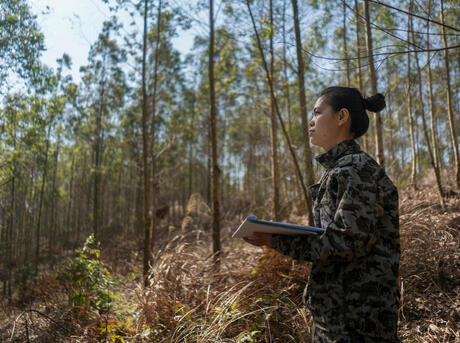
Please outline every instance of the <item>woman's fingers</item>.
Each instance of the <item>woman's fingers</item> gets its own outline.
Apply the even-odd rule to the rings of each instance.
[[[245,237],[243,238],[246,242],[256,246],[261,246],[265,245],[269,247],[271,246],[271,234],[266,233],[254,232],[253,236],[249,237]]]

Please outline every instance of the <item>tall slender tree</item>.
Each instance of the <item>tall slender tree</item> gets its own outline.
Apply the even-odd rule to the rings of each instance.
[[[417,158],[416,149],[415,145],[414,128],[414,122],[412,110],[413,110],[412,101],[412,97],[411,86],[412,82],[411,77],[411,54],[407,52],[407,77],[406,81],[407,89],[407,110],[409,126],[410,140],[411,149],[412,155],[412,162],[411,179],[412,187],[416,190],[416,180]],[[411,15],[408,16],[407,33],[407,41],[410,42],[410,32],[412,31],[411,24]],[[409,3],[409,13],[413,12],[412,11],[412,0]],[[408,50],[411,48],[408,44]]]
[[[282,129],[283,134],[292,157],[298,182],[301,184],[302,189],[305,202],[308,203],[309,199],[311,199],[303,178],[298,161],[297,156],[293,147],[282,118],[275,93],[273,82],[272,82],[269,69],[262,46],[261,42],[255,21],[254,16],[251,9],[250,1],[247,0],[246,3],[251,20],[259,52],[263,67],[270,90],[273,95],[276,112],[278,119]]]
[[[146,69],[147,45],[148,12],[148,6],[149,0],[144,0],[143,37],[142,68],[142,139],[143,153],[142,151],[143,159],[143,181],[144,187],[143,191],[144,195],[144,240],[143,263],[143,268],[144,286],[148,286],[148,276],[150,265],[151,255],[150,246],[150,193],[151,189],[150,188],[149,157],[149,141],[147,123],[148,112],[147,101],[148,101],[147,94]]]
[[[358,0],[354,0],[355,24],[355,36],[356,34],[355,41],[356,41],[355,48],[357,57],[357,61],[358,67],[357,66],[358,87],[363,96],[365,96],[365,91],[363,83],[362,67],[361,62],[361,34],[360,16],[359,9]],[[363,147],[364,151],[369,152],[368,141],[368,134],[364,134],[362,137],[363,143]],[[344,4],[345,6],[345,1]]]
[[[346,4],[344,0],[343,3],[343,22],[342,29],[343,47],[344,55],[346,70],[346,75],[347,87],[350,87],[350,61],[348,57],[348,53],[347,34],[347,25],[346,8]]]
[[[369,0],[364,0],[364,12],[366,24],[365,26],[366,30],[366,37],[367,51],[371,82],[371,87],[372,93],[374,96],[377,92],[377,75],[374,63],[373,51],[373,41],[371,27],[371,23],[369,11]],[[383,139],[382,124],[382,120],[381,116],[379,112],[374,112],[374,118],[376,137],[376,153],[378,161],[382,168],[385,168],[384,154]]]
[[[302,52],[303,51],[302,44],[299,20],[297,0],[292,0],[295,33],[296,39],[296,46],[298,69],[298,82],[299,92],[300,114],[302,125],[303,140],[305,145],[304,152],[304,156],[305,170],[307,178],[307,184],[312,186],[315,178],[312,163],[312,155],[309,137],[309,124],[307,118],[306,91],[305,93],[305,71],[304,60]],[[307,212],[309,225],[314,225],[311,197],[309,193],[306,200]]]
[[[214,16],[214,4],[213,0],[209,0],[209,27],[210,31],[209,44],[209,54],[208,65],[209,85],[210,107],[210,124],[211,146],[212,180],[212,209],[213,213],[212,228],[212,233],[213,251],[216,264],[220,263],[221,244],[220,241],[220,169],[218,163],[217,140],[217,130],[216,126],[217,116],[217,111],[215,91],[214,66],[215,47]]]
[[[427,49],[427,64],[426,64],[428,80],[428,94],[429,98],[430,120],[431,137],[433,145],[434,168],[439,174],[440,168],[440,162],[437,136],[436,127],[435,106],[433,94],[433,83],[431,65],[430,42],[430,23],[431,22],[427,21],[427,31],[426,35],[427,37],[426,41]],[[430,16],[431,10],[431,0],[428,3],[428,13]],[[442,185],[440,183],[440,189],[443,197]]]
[[[272,178],[273,200],[273,214],[276,221],[280,221],[280,207],[279,184],[279,176],[278,153],[278,129],[274,101],[274,93],[270,91],[270,114],[271,128],[270,132],[271,144],[271,174]],[[273,42],[275,29],[273,19],[273,0],[269,0],[269,30],[270,62],[270,74],[272,81],[276,83],[275,78],[275,71],[274,66],[275,64]]]
[[[157,184],[156,177],[156,158],[155,154],[156,148],[156,122],[157,102],[158,80],[159,55],[160,51],[161,24],[162,6],[162,0],[159,0],[158,4],[157,21],[156,29],[154,66],[153,77],[152,111],[151,128],[150,132],[151,140],[150,154],[151,162],[152,193],[152,208],[151,213],[155,214],[157,206],[156,205]],[[152,250],[155,242],[156,222],[156,215],[151,216],[150,250]]]
[[[439,169],[436,164],[435,161],[433,149],[433,145],[430,139],[429,129],[428,128],[425,114],[425,108],[423,102],[419,102],[418,107],[421,116],[424,138],[428,153],[429,154],[430,162],[434,172],[441,205],[444,210],[446,208],[445,203],[443,191],[441,182]],[[424,98],[422,83],[422,71],[420,66],[419,57],[418,53],[415,53],[415,58],[417,70],[418,78],[418,95],[420,99]],[[415,42],[416,36],[414,30],[412,30],[412,41]],[[411,27],[413,27],[413,16],[411,16]],[[431,79],[431,69],[428,77]],[[431,95],[428,103],[431,105]],[[429,89],[430,95],[431,93],[431,89]],[[428,21],[426,25],[429,25]],[[429,82],[431,87],[431,81],[430,82]]]
[[[446,91],[448,119],[451,139],[451,143],[454,156],[454,160],[456,171],[456,186],[460,191],[460,165],[458,145],[458,140],[455,129],[454,117],[452,103],[452,95],[450,77],[450,69],[449,52],[447,48],[448,44],[447,45],[446,29],[444,25],[445,21],[444,12],[444,1],[440,0],[440,10],[442,37],[443,44],[444,50],[444,61],[446,81]]]

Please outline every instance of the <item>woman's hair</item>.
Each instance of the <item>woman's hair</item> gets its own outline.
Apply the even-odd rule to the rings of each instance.
[[[366,110],[377,112],[382,110],[386,104],[384,95],[378,93],[375,95],[367,98],[363,98],[359,90],[354,88],[335,86],[333,87],[328,87],[321,92],[320,97],[323,97],[324,101],[328,104],[337,112],[341,109],[344,108],[348,109],[351,119],[351,123],[350,130],[355,134],[354,138],[357,138],[363,135],[368,130],[369,124],[369,118],[366,112]]]

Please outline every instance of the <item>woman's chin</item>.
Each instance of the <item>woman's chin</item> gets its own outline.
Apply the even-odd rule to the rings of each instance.
[[[317,141],[314,137],[310,136],[310,143],[313,145],[318,146],[318,142]]]

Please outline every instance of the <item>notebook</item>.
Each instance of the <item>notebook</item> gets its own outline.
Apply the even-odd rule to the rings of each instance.
[[[323,234],[325,230],[323,228],[319,228],[308,226],[270,221],[260,220],[255,216],[251,215],[246,218],[242,223],[235,231],[232,235],[233,238],[240,238],[253,236],[253,232],[259,232],[275,234],[296,235],[319,235]]]

